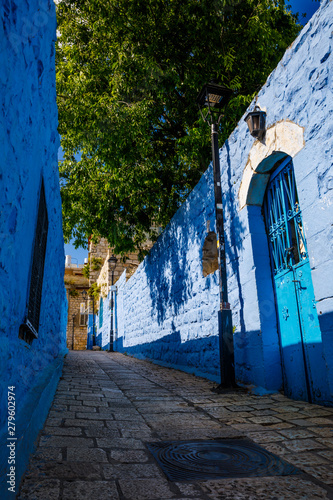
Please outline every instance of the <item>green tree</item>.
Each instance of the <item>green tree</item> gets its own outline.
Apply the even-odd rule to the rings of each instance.
[[[64,156],[60,167],[65,239],[74,238],[77,245],[84,243],[89,235],[106,237],[118,254],[140,246],[152,224],[164,227],[195,185],[208,165],[211,157],[209,127],[202,121],[195,102],[198,93],[204,83],[213,80],[233,90],[233,95],[221,124],[221,144],[232,131],[247,107],[298,32],[297,16],[291,14],[284,0],[61,0],[57,7],[59,33],[56,52],[59,129]],[[80,152],[81,160],[75,157]]]

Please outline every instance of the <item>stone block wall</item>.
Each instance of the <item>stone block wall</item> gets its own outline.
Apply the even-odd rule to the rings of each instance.
[[[214,209],[212,171],[209,169],[181,208],[174,217],[132,277],[127,282],[125,272],[117,283],[115,338],[114,349],[145,358],[149,358],[166,365],[174,366],[187,371],[203,375],[214,380],[219,380],[218,325],[218,281],[217,272],[213,272],[204,277],[203,272],[203,248],[208,235],[207,228],[214,229]],[[110,328],[104,322],[99,331],[101,336],[101,348],[107,348]],[[108,310],[109,299],[102,310]],[[109,322],[109,314],[105,320]]]
[[[102,319],[99,309],[100,309],[101,303],[105,304],[106,316],[110,315],[109,307],[110,297],[110,287],[112,283],[112,273],[108,259],[114,254],[113,250],[108,244],[107,239],[101,238],[98,243],[94,243],[90,242],[89,247],[90,275],[89,282],[91,286],[95,282],[99,290],[99,296],[95,298],[95,309],[96,315],[95,319],[96,329],[96,344],[104,349],[110,349],[110,316],[107,323],[104,314]],[[133,252],[122,256],[116,255],[117,261],[113,273],[113,284],[116,285],[118,281],[125,271],[126,280],[130,278],[136,271],[140,262],[138,257],[138,253]],[[89,350],[93,346],[92,319],[91,320],[91,327],[88,328],[88,346]],[[101,267],[95,271],[91,265],[96,258],[101,260]],[[147,239],[142,247],[146,250],[152,248],[152,242]],[[92,301],[90,301],[90,315],[92,311]],[[113,293],[115,302],[118,298]]]
[[[64,271],[64,256],[57,156],[59,141],[57,129],[57,116],[55,78],[55,55],[56,19],[54,3],[47,0],[31,0],[27,2],[4,1],[0,6],[0,92],[2,103],[0,110],[0,146],[1,150],[0,177],[0,370],[1,383],[0,404],[0,441],[2,445],[0,454],[1,484],[1,498],[15,498],[5,481],[8,470],[8,448],[3,444],[8,437],[7,420],[7,408],[8,386],[14,386],[16,405],[16,439],[15,485],[16,491],[34,442],[47,414],[61,371],[63,357],[66,350],[66,297],[63,279]],[[31,345],[19,338],[19,329],[26,316],[37,218],[38,202],[43,178],[48,218],[48,230],[38,338],[32,341]]]
[[[239,383],[257,386],[270,390],[279,390],[282,386],[282,374],[277,317],[267,238],[262,211],[262,204],[269,173],[276,161],[289,156],[293,162],[310,260],[316,307],[320,324],[322,343],[322,355],[325,365],[322,374],[323,397],[328,382],[330,388],[329,403],[333,403],[333,293],[331,276],[333,263],[332,246],[333,193],[332,172],[332,51],[333,1],[324,0],[319,9],[288,50],[251,105],[249,111],[257,104],[267,112],[267,129],[265,139],[261,142],[253,140],[243,119],[221,149],[220,157],[225,226],[229,299],[233,317],[236,377]],[[131,278],[119,280],[117,295],[117,338],[114,346],[119,351],[198,374],[214,380],[219,380],[219,364],[217,328],[218,295],[217,271],[204,277],[202,268],[203,250],[207,233],[207,221],[211,220],[210,229],[214,231],[214,217],[212,171],[210,167]]]
[[[108,262],[109,257],[114,254],[113,249],[109,246],[107,240],[102,237],[98,243],[94,243],[90,242],[89,247],[89,260],[92,261],[97,258],[101,260],[101,266],[97,269],[90,268],[90,285],[96,282],[100,288],[102,297],[105,298],[110,290],[108,288],[111,284],[111,274],[110,265]],[[138,254],[134,252],[122,256],[116,255],[117,261],[114,271],[114,285],[126,268],[127,280],[134,274],[140,262],[138,258]],[[152,247],[152,243],[147,240],[144,246],[145,249],[149,249]]]
[[[66,267],[65,272],[65,285],[67,293],[68,311],[66,336],[67,338],[67,349],[84,350],[87,348],[87,324],[81,324],[80,320],[81,316],[80,310],[81,308],[81,304],[85,304],[86,316],[88,316],[88,293],[87,293],[85,301],[82,295],[83,290],[84,291],[88,292],[89,287],[89,281],[82,273],[82,268],[72,267]]]
[[[86,350],[87,346],[87,325],[80,324],[80,305],[84,302],[81,297],[74,297],[68,296],[68,311],[67,334],[67,348],[72,350]]]
[[[88,255],[88,262],[95,258],[96,259],[101,259],[102,265],[103,265],[108,255],[109,251],[109,244],[105,238],[101,238],[97,244],[92,241],[89,242]],[[95,270],[94,271],[91,267],[89,275],[89,279],[90,285],[96,282],[100,274],[100,268]]]
[[[109,254],[109,252],[106,257],[102,267],[100,271],[96,282],[97,284],[100,288],[101,292],[100,292],[102,297],[104,298],[107,296],[108,290],[108,285],[110,284],[111,280],[111,276],[109,276],[110,266],[108,262]]]

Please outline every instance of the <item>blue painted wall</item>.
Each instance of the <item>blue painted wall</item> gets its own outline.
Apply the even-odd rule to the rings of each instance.
[[[118,282],[116,350],[204,376],[213,380],[219,380],[219,363],[217,329],[218,293],[218,281],[217,272],[205,278],[202,273],[202,249],[206,234],[206,224],[209,219],[214,230],[214,215],[212,171],[210,166],[196,187],[174,217],[134,275],[126,282],[124,275]],[[267,111],[267,129],[283,121],[296,123],[303,131],[305,143],[293,160],[309,253],[317,310],[320,322],[323,358],[328,368],[321,375],[323,388],[330,384],[330,396],[323,403],[333,403],[333,284],[327,277],[333,275],[332,205],[333,182],[331,141],[332,135],[332,42],[333,2],[324,0],[320,7],[292,45],[257,96],[259,105]],[[282,373],[276,309],[266,233],[260,203],[240,206],[239,193],[250,152],[254,142],[243,119],[220,151],[226,238],[228,285],[234,327],[235,363],[237,381],[269,390],[279,390],[282,386]],[[283,152],[283,141],[288,142],[289,137],[278,137]],[[106,336],[102,334],[102,347],[106,345]],[[248,110],[254,109],[254,101]]]
[[[2,102],[0,114],[0,148],[1,152],[0,171],[0,371],[1,382],[0,403],[0,435],[1,489],[1,498],[15,498],[14,493],[8,492],[5,475],[8,470],[8,449],[5,445],[7,437],[7,386],[15,386],[16,416],[16,459],[15,463],[16,492],[34,442],[46,416],[60,376],[63,358],[66,351],[66,299],[64,285],[64,258],[57,153],[59,142],[57,130],[57,116],[55,78],[54,41],[56,36],[56,21],[54,3],[46,1],[32,0],[28,2],[0,2],[0,93]],[[49,223],[40,318],[39,337],[30,345],[18,338],[19,326],[23,321],[26,313],[40,186],[43,177],[44,181]]]
[[[207,221],[211,221],[211,229],[214,229],[214,209],[212,172],[210,168],[203,176],[196,188],[175,216],[134,275],[126,283],[125,272],[117,283],[118,291],[116,299],[117,321],[114,349],[143,358],[150,358],[163,364],[170,365],[192,373],[200,374],[214,380],[219,380],[219,362],[217,329],[218,321],[216,312],[218,308],[218,279],[217,272],[206,277],[202,273],[202,249],[207,233]],[[102,338],[102,348],[108,348],[110,315],[108,311],[97,338]],[[103,310],[105,315],[109,308],[107,298]]]
[[[109,295],[108,298],[100,298],[100,306],[98,312],[96,316],[96,345],[100,347],[103,350],[110,350],[110,326],[111,322],[110,307]],[[101,302],[103,303],[102,310],[102,323],[101,320]],[[116,318],[113,318],[113,325],[115,325],[114,320]]]

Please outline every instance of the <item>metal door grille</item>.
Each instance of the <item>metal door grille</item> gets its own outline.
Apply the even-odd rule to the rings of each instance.
[[[103,324],[103,300],[104,299],[100,298],[100,302],[99,315],[99,328],[102,328]]]
[[[271,243],[270,247],[271,251],[274,275],[277,275],[292,266],[297,264],[308,257],[304,235],[301,213],[296,187],[294,173],[291,159],[288,159],[272,174],[269,186],[266,192],[264,207],[266,224],[269,237]]]
[[[44,268],[46,250],[48,229],[48,218],[45,194],[44,183],[42,182],[39,201],[38,213],[34,247],[31,275],[30,287],[28,305],[28,309],[26,321],[26,325],[32,334],[37,338],[38,336],[39,323],[42,295]]]

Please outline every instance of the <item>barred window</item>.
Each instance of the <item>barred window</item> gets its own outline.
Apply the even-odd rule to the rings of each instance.
[[[84,303],[80,303],[80,321],[79,325],[82,326],[86,326],[88,321],[88,316],[86,308],[86,304],[83,302]]]
[[[41,306],[43,281],[48,229],[48,218],[45,194],[44,184],[42,180],[39,200],[37,220],[31,271],[29,294],[26,319],[20,328],[19,337],[22,338],[30,344],[34,338],[38,338],[39,323]]]

